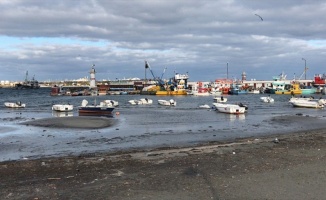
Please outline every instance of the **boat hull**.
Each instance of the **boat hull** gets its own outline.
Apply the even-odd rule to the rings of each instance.
[[[311,100],[303,99],[293,100],[294,99],[290,100],[290,102],[293,106],[294,107],[312,108],[324,108],[323,101],[317,100]]]
[[[8,108],[25,108],[26,106],[26,104],[19,103],[5,102],[4,105]]]
[[[114,109],[115,108],[107,107],[79,107],[78,110],[79,115],[97,115],[95,116],[104,115],[112,115],[112,113]]]
[[[68,112],[73,110],[73,105],[65,105],[55,104],[57,105],[53,105],[52,108],[53,111],[64,112]]]
[[[175,91],[156,91],[156,95],[187,95],[187,91],[185,90],[179,90]]]
[[[224,113],[233,114],[244,114],[246,110],[246,108],[244,107],[240,107],[239,105],[231,104],[224,104],[218,103],[214,103],[212,104],[216,107],[217,111]]]

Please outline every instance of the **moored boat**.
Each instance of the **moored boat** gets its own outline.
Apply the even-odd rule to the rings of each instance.
[[[104,101],[107,105],[108,106],[116,107],[119,106],[119,102],[114,100],[104,100]]]
[[[218,111],[223,113],[234,114],[241,114],[245,113],[246,109],[245,107],[242,107],[238,105],[234,104],[227,104],[217,103],[213,103],[213,105],[217,110]]]
[[[72,111],[73,109],[73,105],[67,104],[56,104],[52,106],[52,110],[54,111],[65,112]]]
[[[158,100],[158,104],[166,106],[176,106],[176,102],[177,103],[175,100],[171,99],[169,100]]]
[[[296,107],[313,108],[324,108],[324,101],[321,99],[305,98],[292,98],[288,101],[294,106],[292,107]]]
[[[4,105],[9,108],[25,108],[26,106],[27,105],[21,102],[22,101],[18,101],[16,102],[5,102]]]
[[[265,103],[273,103],[274,101],[275,100],[271,97],[269,96],[267,97],[260,97],[260,101],[264,102]]]
[[[151,99],[146,98],[142,98],[139,100],[129,100],[128,102],[132,105],[148,105],[153,103],[153,100]]]
[[[298,83],[294,83],[290,84],[286,84],[284,87],[284,90],[277,90],[276,89],[275,94],[279,94],[294,95],[302,94],[302,89],[301,91],[300,84]]]
[[[95,115],[99,116],[104,115],[111,115],[114,108],[113,106],[109,105],[103,101],[98,105],[96,105],[96,103],[93,105],[88,105],[88,101],[84,99],[82,102],[81,106],[78,107],[78,111],[79,115]]]

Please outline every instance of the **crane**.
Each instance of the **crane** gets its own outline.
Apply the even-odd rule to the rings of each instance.
[[[157,81],[162,88],[164,85],[164,81],[162,79],[163,75],[164,75],[166,67],[164,70],[161,76],[161,79],[160,77],[156,77],[154,74],[154,73],[151,68],[148,62],[148,61],[145,60],[145,69],[147,69],[147,67],[150,71],[155,81]]]

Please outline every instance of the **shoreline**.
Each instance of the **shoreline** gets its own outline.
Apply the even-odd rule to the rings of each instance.
[[[258,138],[241,138],[231,143],[227,142],[211,142],[191,147],[172,148],[166,147],[140,151],[124,151],[112,153],[104,153],[75,156],[70,156],[51,158],[42,158],[33,160],[5,161],[0,163],[0,176],[2,177],[0,193],[1,199],[44,199],[48,198],[69,199],[87,198],[98,199],[149,199],[322,199],[326,195],[325,189],[326,173],[325,169],[326,161],[326,129],[295,132],[291,134],[269,136]]]

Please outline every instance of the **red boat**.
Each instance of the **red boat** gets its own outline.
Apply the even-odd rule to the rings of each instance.
[[[323,86],[325,86],[326,82],[325,79],[326,81],[326,74],[316,74],[314,77],[314,81],[312,83],[314,87]]]

